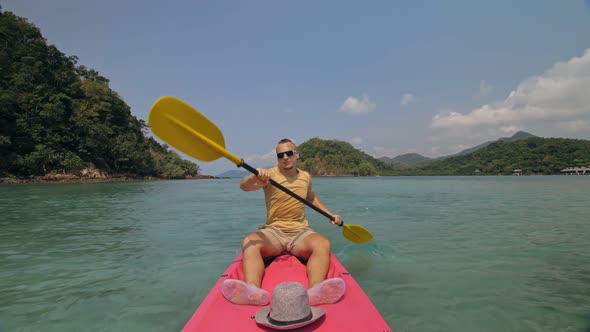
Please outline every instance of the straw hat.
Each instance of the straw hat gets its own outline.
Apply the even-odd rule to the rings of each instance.
[[[308,295],[306,290],[303,284],[296,282],[285,282],[276,286],[273,291],[270,307],[261,309],[256,312],[255,319],[256,323],[261,325],[279,330],[286,330],[295,329],[312,323],[321,318],[325,313],[325,309],[310,306]]]

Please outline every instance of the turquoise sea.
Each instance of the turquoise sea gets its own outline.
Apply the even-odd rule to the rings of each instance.
[[[312,226],[332,240],[334,252],[367,293],[394,331],[590,331],[590,176],[513,176],[507,177],[418,177],[314,178],[314,187],[320,198],[349,223],[362,225],[374,233],[374,241],[357,246],[343,238],[339,229],[313,210],[307,211]],[[247,193],[239,190],[237,179],[85,184],[38,184],[0,185],[0,331],[179,331],[232,259],[239,253],[241,239],[263,222],[265,214],[262,192]]]

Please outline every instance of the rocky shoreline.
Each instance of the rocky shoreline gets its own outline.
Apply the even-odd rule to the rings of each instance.
[[[86,168],[76,174],[68,173],[53,173],[40,176],[22,177],[18,177],[10,175],[0,176],[0,184],[6,183],[10,184],[25,183],[89,183],[112,182],[150,181],[172,180],[169,178],[146,176],[139,176],[135,174],[125,173],[112,174],[95,168]],[[171,179],[174,180],[186,180],[209,179],[225,179],[230,177],[218,177],[210,175],[200,175],[190,176],[180,179]],[[314,175],[316,177],[353,177],[356,175],[348,174],[336,174],[327,173]]]
[[[22,178],[11,176],[0,177],[0,183],[82,183],[115,182],[144,181],[154,181],[169,180],[171,179],[148,176],[140,176],[128,173],[114,174],[110,174],[97,169],[91,169],[87,168],[76,174],[63,173],[53,174],[48,174],[41,176],[37,176]],[[194,176],[189,176],[177,180],[209,179],[216,179],[217,177],[209,175],[196,175]]]

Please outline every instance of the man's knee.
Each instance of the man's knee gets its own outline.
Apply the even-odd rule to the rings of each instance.
[[[319,251],[330,252],[331,250],[331,242],[326,238],[316,233],[312,235],[314,236],[310,236],[311,243],[311,247],[313,251]]]
[[[245,238],[244,239],[242,243],[242,251],[245,251],[244,252],[249,249],[256,249],[260,250],[264,245],[265,242],[258,234],[254,233],[249,235]]]

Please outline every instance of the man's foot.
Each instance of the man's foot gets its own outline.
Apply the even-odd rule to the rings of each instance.
[[[235,279],[225,279],[221,285],[221,290],[224,297],[231,302],[235,304],[250,305],[265,305],[269,303],[269,295],[267,291],[248,284],[243,281]]]
[[[308,294],[310,302],[310,305],[314,306],[324,304],[331,304],[337,302],[344,294],[346,287],[344,280],[340,278],[332,278],[323,281],[308,290]]]

